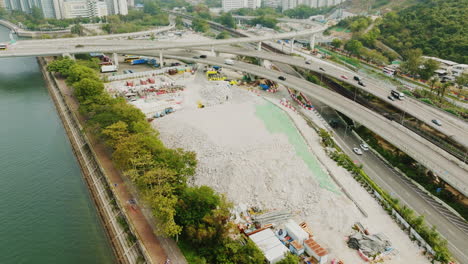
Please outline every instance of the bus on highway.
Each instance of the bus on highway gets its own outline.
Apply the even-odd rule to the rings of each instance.
[[[1,43],[0,44],[0,50],[6,50],[7,48],[7,44]]]
[[[137,59],[140,59],[140,56],[127,56],[124,58],[124,62],[130,62]]]

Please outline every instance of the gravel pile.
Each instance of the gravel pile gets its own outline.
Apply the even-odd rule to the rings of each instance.
[[[230,99],[228,98],[232,98],[232,93],[226,82],[213,82],[212,85],[208,85],[204,86],[200,89],[200,94],[203,100],[204,105],[207,106],[211,106],[220,104],[224,103]]]

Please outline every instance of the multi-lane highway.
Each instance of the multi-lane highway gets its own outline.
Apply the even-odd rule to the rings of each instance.
[[[378,81],[369,79],[362,81],[366,86],[359,85],[353,78],[357,74],[345,68],[339,67],[316,58],[310,60],[311,64],[306,64],[304,60],[293,56],[283,55],[258,51],[249,50],[232,47],[216,47],[216,52],[240,55],[254,57],[287,64],[316,72],[335,78],[352,85],[379,98],[413,116],[419,120],[434,128],[444,134],[448,136],[468,149],[468,139],[467,135],[468,127],[468,123],[455,117],[448,113],[426,105],[419,101],[412,98],[408,98],[401,100],[392,101],[387,98],[390,93],[391,89],[387,86]],[[442,120],[444,126],[438,126],[431,122],[434,119]],[[203,48],[195,48],[198,50],[207,50]],[[340,76],[345,76],[349,79],[344,79]],[[325,71],[318,69],[322,67]]]
[[[217,40],[192,41],[190,40],[174,42],[150,41],[123,41],[92,39],[88,37],[55,40],[51,42],[47,40],[27,40],[19,41],[13,45],[10,45],[7,50],[0,51],[0,57],[44,56],[48,56],[59,55],[67,53],[72,54],[78,53],[101,52],[121,52],[129,49],[128,44],[132,45],[133,49],[144,50],[159,50],[179,48],[187,48],[191,47],[227,45],[256,42],[260,42],[273,39],[287,39],[296,38],[302,36],[309,36],[317,33],[323,31],[326,27],[321,27],[313,29],[295,32],[282,33],[263,36],[248,37]],[[107,38],[113,38],[113,35],[108,35]]]

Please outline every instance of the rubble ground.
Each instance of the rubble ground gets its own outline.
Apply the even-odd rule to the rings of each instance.
[[[390,257],[385,263],[429,263],[417,247],[367,192],[347,172],[328,157],[319,142],[319,136],[298,114],[275,103],[275,99],[267,100],[257,94],[237,87],[217,86],[209,85],[202,71],[183,82],[187,82],[182,111],[155,120],[151,123],[155,129],[159,130],[161,139],[168,147],[177,147],[197,152],[198,170],[189,183],[196,185],[207,185],[222,193],[237,205],[255,206],[265,210],[278,209],[292,212],[298,222],[306,221],[314,234],[315,239],[330,252],[330,259],[337,258],[347,263],[364,263],[355,250],[348,248],[345,239],[354,231],[350,228],[358,221],[368,228],[371,233],[385,233],[398,253]],[[354,203],[343,194],[326,172],[331,172],[366,212],[370,216],[366,217],[357,209]],[[291,137],[290,132],[284,132],[291,127],[300,128],[300,135]],[[197,108],[198,101],[207,103],[205,108]],[[304,155],[309,155],[316,161],[313,165],[310,158],[304,159]],[[298,150],[297,144],[303,144],[308,146]],[[283,125],[285,130],[273,129]],[[323,185],[323,180],[327,180],[327,185]]]

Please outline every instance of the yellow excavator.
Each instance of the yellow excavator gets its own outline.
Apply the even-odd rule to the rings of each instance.
[[[205,107],[203,103],[200,101],[197,102],[198,108],[204,108]]]

